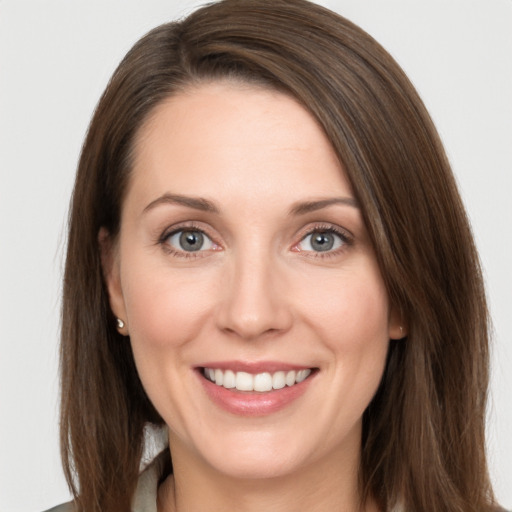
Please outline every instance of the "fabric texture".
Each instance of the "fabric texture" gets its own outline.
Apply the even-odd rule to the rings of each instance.
[[[131,512],[157,512],[157,496],[159,481],[162,475],[166,461],[168,457],[167,453],[163,452],[152,461],[140,475],[133,501]],[[73,502],[68,502],[49,509],[44,512],[74,512]]]
[[[131,512],[157,512],[157,501],[158,485],[164,471],[165,466],[169,456],[168,452],[164,451],[157,456],[144,470],[140,475],[133,501]],[[44,512],[74,512],[73,503],[68,502],[50,509]],[[393,512],[405,512],[405,509],[399,505],[393,508]],[[512,512],[498,507],[495,512]]]

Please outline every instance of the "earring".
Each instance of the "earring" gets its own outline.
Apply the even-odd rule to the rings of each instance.
[[[405,337],[404,336],[403,331],[403,327],[401,326],[399,326],[400,330],[401,338]]]
[[[116,319],[117,324],[117,328],[119,329],[123,329],[125,325],[124,321],[119,318]]]

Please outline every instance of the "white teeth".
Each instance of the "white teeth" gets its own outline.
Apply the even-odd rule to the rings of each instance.
[[[204,376],[209,380],[220,386],[230,389],[235,388],[240,391],[248,391],[267,392],[273,389],[277,390],[288,386],[292,386],[305,380],[311,373],[311,369],[307,369],[296,371],[278,371],[273,374],[267,372],[259,373],[254,375],[246,372],[234,372],[231,370],[225,370],[209,368],[204,368]]]
[[[224,372],[223,380],[223,384],[222,385],[226,388],[230,389],[235,387],[236,385],[236,376],[234,372],[230,370],[228,370]]]
[[[218,369],[216,369],[215,372],[215,383],[220,386],[223,385],[223,374],[222,370]]]
[[[280,389],[284,388],[286,384],[285,379],[285,375],[284,371],[278,371],[273,375],[272,380],[272,388],[275,389]]]
[[[296,374],[296,372],[294,371],[290,371],[286,374],[285,381],[287,386],[291,386],[295,384]]]
[[[268,373],[261,373],[254,376],[254,390],[260,392],[270,391],[272,388],[272,376]]]
[[[236,389],[242,391],[253,391],[254,387],[254,380],[252,375],[248,373],[244,372],[236,372]]]
[[[297,383],[301,382],[307,378],[311,372],[312,371],[308,369],[306,370],[300,370],[297,374],[296,381]]]

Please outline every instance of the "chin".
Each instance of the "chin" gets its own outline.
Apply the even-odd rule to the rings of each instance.
[[[244,480],[262,480],[267,479],[282,478],[293,474],[301,469],[303,461],[291,456],[287,457],[283,453],[265,454],[243,453],[245,454],[234,454],[221,460],[215,460],[210,463],[217,472],[226,476],[226,477]]]
[[[234,431],[224,432],[223,436],[211,436],[196,441],[194,450],[199,460],[199,464],[204,464],[216,473],[225,477],[247,480],[254,480],[284,477],[298,471],[307,462],[309,451],[303,447],[307,444],[305,439],[290,439],[291,436],[269,431],[261,432],[253,431],[239,432]],[[212,439],[216,440],[213,445]]]

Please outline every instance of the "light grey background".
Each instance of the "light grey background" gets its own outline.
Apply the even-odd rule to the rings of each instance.
[[[69,498],[60,467],[57,424],[59,295],[65,234],[65,219],[77,158],[91,113],[113,70],[130,46],[151,27],[187,13],[201,2],[169,0],[0,0],[0,409],[0,512],[39,511]],[[512,0],[333,0],[321,2],[363,26],[395,56],[417,87],[431,113],[445,143],[471,219],[482,258],[495,327],[492,390],[488,426],[489,459],[497,494],[504,506],[512,507],[512,271]]]

